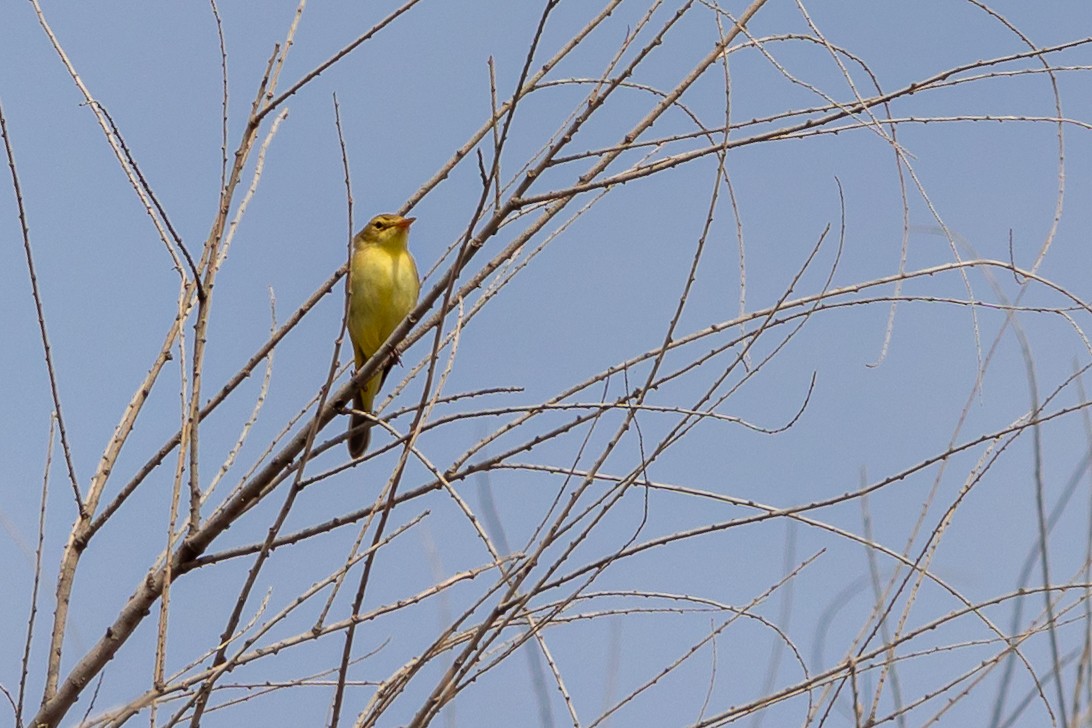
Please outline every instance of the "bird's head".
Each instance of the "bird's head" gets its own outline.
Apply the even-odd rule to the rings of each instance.
[[[368,223],[354,238],[354,246],[378,244],[383,245],[397,245],[406,246],[409,228],[416,218],[408,218],[393,214],[380,214],[371,219]]]

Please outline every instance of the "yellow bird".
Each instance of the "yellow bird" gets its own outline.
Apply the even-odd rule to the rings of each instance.
[[[354,237],[348,278],[349,304],[347,327],[354,351],[355,365],[358,370],[375,353],[417,303],[420,284],[415,262],[407,248],[409,229],[415,218],[407,218],[392,214],[380,214],[374,218]],[[390,363],[368,380],[354,395],[347,448],[354,459],[360,457],[366,449],[370,438],[370,421],[363,413],[372,413],[374,400],[390,369]]]

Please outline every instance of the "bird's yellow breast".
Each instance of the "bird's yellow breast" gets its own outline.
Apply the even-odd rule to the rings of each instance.
[[[419,291],[419,282],[414,259],[404,246],[376,244],[360,245],[353,253],[350,271],[350,307],[348,325],[351,338],[366,356],[372,356],[416,304]]]

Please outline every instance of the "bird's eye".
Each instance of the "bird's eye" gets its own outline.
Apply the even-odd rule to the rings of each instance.
[[[373,223],[373,227],[378,230],[380,230],[384,228],[384,223],[378,220]]]

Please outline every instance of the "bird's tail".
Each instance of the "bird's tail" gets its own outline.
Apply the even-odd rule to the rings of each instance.
[[[348,442],[348,449],[351,457],[355,459],[361,457],[366,450],[370,439],[370,427],[367,419],[361,412],[371,410],[365,408],[363,390],[358,390],[353,399],[353,410],[350,420]]]
[[[357,390],[353,400],[353,411],[350,419],[349,434],[347,442],[350,455],[354,459],[362,456],[367,449],[370,439],[372,420],[363,413],[373,413],[374,400],[385,377],[386,372],[374,376],[362,387]]]

